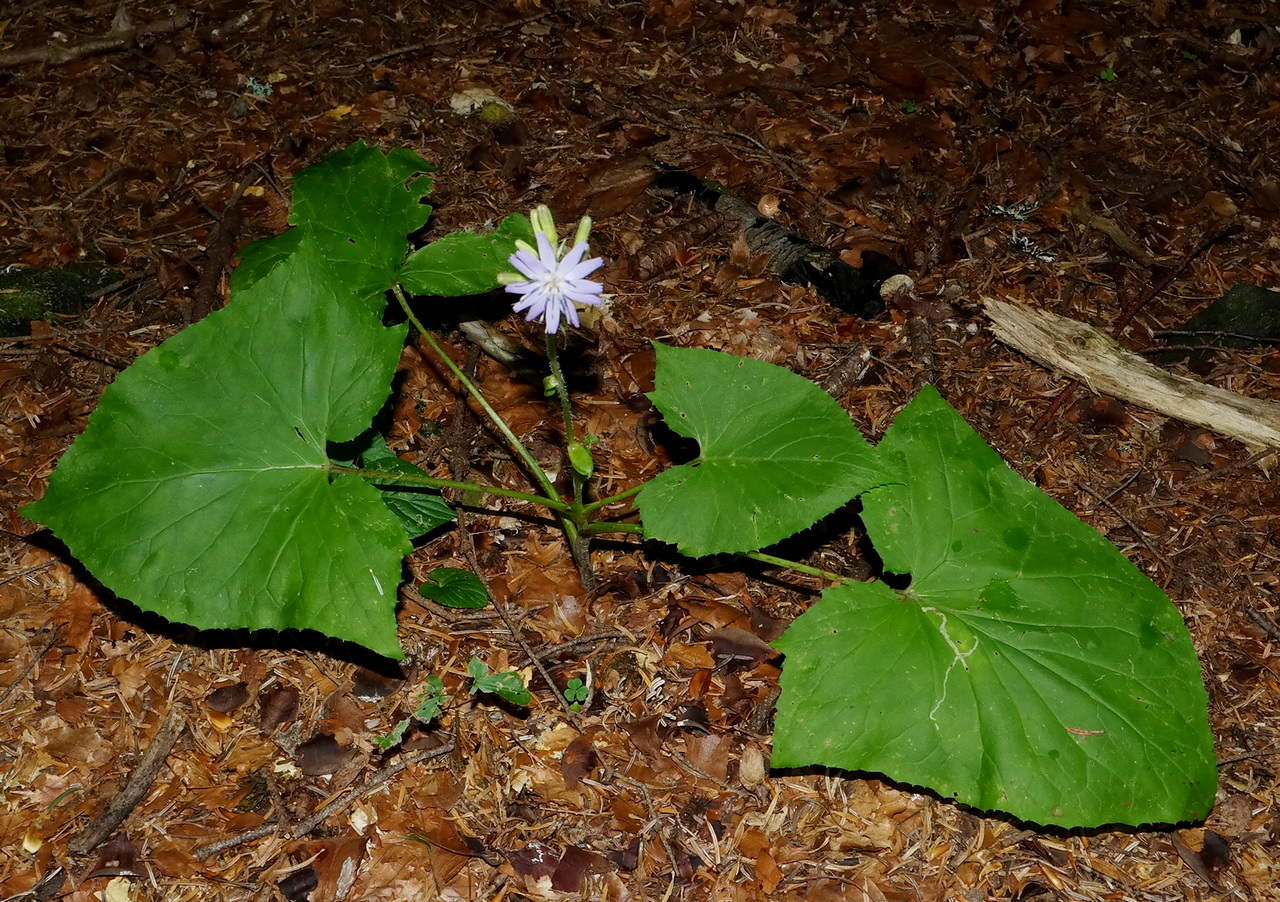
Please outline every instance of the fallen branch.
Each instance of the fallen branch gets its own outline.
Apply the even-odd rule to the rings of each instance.
[[[449,744],[408,756],[380,770],[358,786],[351,789],[311,814],[289,833],[289,838],[295,840],[305,837],[330,817],[381,786],[412,765],[449,754],[454,750],[454,743]],[[197,847],[194,851],[195,858],[202,860],[220,852],[228,850],[276,832],[279,822],[269,821],[259,827],[213,842]]]
[[[219,306],[222,299],[219,287],[223,275],[236,251],[236,238],[240,225],[240,217],[237,207],[248,185],[242,180],[235,189],[221,216],[217,221],[207,241],[205,262],[199,281],[194,289],[192,299],[186,310],[188,324],[202,319]]]
[[[77,44],[66,45],[50,44],[40,47],[0,52],[0,68],[20,66],[32,63],[63,64],[103,52],[120,49],[142,36],[176,32],[191,24],[191,13],[184,11],[169,17],[134,25],[125,17],[118,17],[110,31],[103,35]]]
[[[135,769],[124,786],[109,802],[101,814],[72,839],[69,848],[75,854],[84,855],[96,848],[116,831],[132,811],[146,796],[185,725],[176,708],[169,711]]]
[[[137,806],[147,795],[185,725],[177,709],[171,709],[134,770],[122,788],[114,795],[100,814],[70,841],[69,850],[77,859],[82,859],[114,834]],[[59,867],[47,875],[29,892],[29,898],[36,900],[47,900],[60,893],[68,875],[67,867]]]
[[[876,254],[864,268],[853,267],[828,248],[823,247],[763,216],[754,206],[738,197],[723,186],[700,178],[685,170],[659,163],[659,172],[652,185],[655,190],[688,193],[727,218],[738,223],[752,251],[769,253],[768,268],[783,281],[810,285],[827,301],[841,310],[863,318],[873,317],[884,308],[878,288],[889,276],[901,273],[901,268],[886,257]]]
[[[1111,337],[1091,326],[1044,311],[988,298],[983,302],[997,338],[1035,360],[1083,382],[1092,389],[1228,436],[1254,447],[1280,448],[1280,404],[1254,399],[1163,370],[1117,344]]]

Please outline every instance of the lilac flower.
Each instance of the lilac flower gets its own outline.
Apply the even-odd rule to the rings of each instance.
[[[572,246],[560,256],[565,245],[560,244],[550,212],[544,205],[531,212],[530,219],[534,227],[537,244],[536,250],[523,241],[517,242],[518,251],[507,260],[520,274],[506,274],[501,278],[507,292],[524,296],[513,307],[514,312],[527,312],[526,321],[543,320],[547,333],[556,334],[562,318],[576,327],[580,322],[576,305],[598,305],[603,285],[585,278],[604,263],[600,257],[583,260],[588,250],[587,237],[592,222],[585,216],[580,224]]]

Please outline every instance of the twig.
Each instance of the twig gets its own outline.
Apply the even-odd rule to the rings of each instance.
[[[457,527],[463,554],[476,577],[481,581],[496,611],[507,629],[556,696],[571,720],[577,726],[575,713],[555,682],[551,678],[540,658],[535,654],[514,620],[503,599],[493,592],[480,566],[473,536],[468,525],[469,517],[466,511],[459,508],[456,512]],[[463,445],[463,427],[470,410],[464,399],[459,403],[454,416],[446,432],[450,469],[455,478],[464,479],[470,470],[469,457]],[[467,369],[474,371],[478,361],[478,349],[473,349],[466,363]]]
[[[88,56],[124,47],[137,38],[145,35],[166,34],[181,30],[191,24],[191,14],[185,10],[170,17],[134,25],[127,21],[114,23],[111,31],[99,37],[90,39],[81,43],[65,46],[51,44],[41,47],[0,52],[0,68],[19,66],[32,63],[64,64]]]
[[[171,708],[138,764],[122,788],[114,795],[100,815],[74,837],[69,846],[71,854],[82,859],[113,834],[148,793],[185,724],[176,708]],[[67,867],[59,867],[47,875],[30,891],[29,898],[42,902],[60,893],[68,875]]]
[[[581,636],[543,649],[542,656],[549,659],[580,646],[600,642],[619,640],[634,641],[633,637],[619,630],[613,630],[604,632]]]
[[[39,662],[61,639],[61,626],[54,628],[53,634],[47,643],[38,651],[10,684],[4,687],[3,691],[0,691],[0,704],[3,704],[14,690]],[[52,620],[51,616],[37,631],[44,630]]]
[[[32,573],[40,571],[47,568],[58,562],[54,557],[44,562],[24,569],[16,572],[0,580],[0,586]]]
[[[122,789],[111,799],[102,813],[72,839],[69,848],[74,854],[83,855],[93,850],[115,832],[134,809],[146,796],[185,725],[184,721],[177,708],[171,708],[135,769]]]
[[[405,46],[366,58],[365,63],[372,63],[417,51],[508,31],[548,17],[556,13],[554,8],[514,21],[482,29],[472,29],[460,28],[453,34],[440,38]]]
[[[220,299],[219,284],[223,274],[236,249],[236,238],[240,223],[237,207],[247,187],[246,181],[240,181],[224,210],[222,216],[218,218],[206,245],[205,265],[186,311],[186,318],[189,323],[201,320],[216,308]]]
[[[442,746],[411,755],[381,769],[360,785],[349,790],[311,814],[289,833],[289,839],[296,840],[306,836],[331,816],[384,784],[409,767],[451,753],[455,745],[451,742]],[[269,822],[251,830],[197,847],[193,853],[197,859],[205,859],[213,855],[261,838],[276,832],[277,822]]]

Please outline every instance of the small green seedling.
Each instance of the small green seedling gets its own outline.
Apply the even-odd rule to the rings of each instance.
[[[531,701],[531,696],[518,672],[492,673],[486,664],[477,657],[473,657],[469,663],[467,670],[473,681],[470,690],[471,694],[494,694],[510,704],[522,707],[528,706]]]
[[[904,100],[901,105],[902,111],[909,114],[916,112],[917,106],[915,102],[911,100]]]
[[[374,740],[375,744],[385,750],[400,743],[412,721],[417,721],[425,725],[440,716],[449,698],[444,692],[444,686],[440,677],[434,674],[427,677],[424,690],[418,695],[418,706],[411,717],[403,719],[387,734]]]
[[[1113,82],[1117,80],[1118,76],[1115,70],[1110,67],[1106,67],[1101,72],[1099,76],[1102,81],[1107,82]]]

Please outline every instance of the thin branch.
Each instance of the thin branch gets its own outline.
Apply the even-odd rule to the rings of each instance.
[[[365,58],[365,63],[373,63],[422,50],[505,32],[548,17],[556,13],[554,8],[513,21],[482,29],[469,29],[462,26],[453,34],[440,38],[408,45]]]
[[[0,68],[13,67],[34,63],[63,64],[103,52],[121,49],[141,36],[172,33],[187,27],[192,21],[191,14],[185,10],[172,16],[135,25],[128,23],[114,25],[112,30],[101,36],[73,45],[50,44],[40,47],[0,52]]]
[[[386,783],[410,766],[449,754],[454,750],[454,743],[448,744],[406,757],[381,769],[360,785],[349,790],[311,814],[289,833],[289,839],[296,840],[308,835],[330,817]],[[275,833],[279,823],[269,822],[251,830],[197,847],[194,851],[195,858],[202,860],[219,853]]]
[[[83,855],[91,851],[113,834],[150,790],[160,770],[186,724],[177,708],[171,708],[135,769],[124,786],[110,801],[100,815],[72,839],[69,848],[74,854]]]

